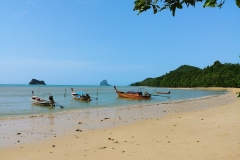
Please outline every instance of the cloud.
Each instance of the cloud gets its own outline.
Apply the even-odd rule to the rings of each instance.
[[[137,65],[133,64],[128,64],[118,63],[110,64],[106,62],[91,61],[79,60],[51,60],[42,58],[32,59],[26,59],[20,58],[10,59],[10,57],[2,59],[0,58],[0,73],[5,76],[1,79],[0,78],[0,83],[13,83],[11,84],[20,83],[27,83],[28,80],[32,78],[39,78],[47,81],[51,84],[79,84],[77,83],[86,84],[97,84],[103,79],[110,79],[116,83],[123,84],[127,84],[136,80],[132,79],[144,79],[141,77],[149,77],[149,75],[153,75],[154,72],[159,72],[162,68],[157,68],[151,65],[141,64]]]

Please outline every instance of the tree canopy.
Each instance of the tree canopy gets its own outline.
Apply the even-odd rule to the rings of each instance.
[[[211,66],[207,66],[206,68],[202,69],[195,67],[187,65],[183,65],[181,66],[177,69],[173,71],[171,71],[162,76],[154,78],[148,78],[140,82],[137,82],[130,85],[133,86],[142,86],[163,87],[231,87],[240,88],[240,64],[235,64],[227,63],[223,64],[218,61],[217,61]]]
[[[173,16],[175,16],[176,9],[182,9],[184,4],[185,5],[188,7],[190,6],[195,7],[196,3],[199,3],[204,2],[203,7],[203,8],[208,7],[214,7],[221,8],[225,2],[225,0],[135,0],[134,5],[134,11],[138,11],[138,15],[139,14],[152,8],[153,9],[153,13],[155,14],[162,11],[162,10],[169,9],[172,13]],[[240,8],[240,0],[234,0],[236,1],[236,5]]]

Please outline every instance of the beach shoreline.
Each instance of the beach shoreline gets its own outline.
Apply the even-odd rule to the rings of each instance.
[[[162,103],[151,105],[138,106],[127,108],[100,109],[63,114],[45,115],[38,117],[32,117],[21,119],[0,120],[1,135],[0,154],[4,159],[15,159],[11,152],[14,151],[14,155],[21,159],[40,159],[44,158],[59,159],[77,159],[77,157],[82,157],[86,159],[94,159],[100,156],[103,159],[121,159],[129,157],[131,159],[159,159],[159,156],[166,159],[176,159],[178,154],[183,156],[183,159],[203,159],[210,156],[210,159],[233,159],[240,158],[240,156],[237,152],[240,148],[240,132],[239,117],[240,101],[235,93],[240,89],[229,88],[227,94],[201,99],[197,99],[189,101],[185,101],[166,103]],[[210,137],[211,142],[205,142],[205,138],[209,138],[207,133],[198,137],[193,134],[204,132],[204,129],[209,129],[209,134],[214,136]],[[222,141],[225,139],[229,142],[223,145],[226,150],[224,153],[217,153],[223,149],[218,144],[217,140]],[[202,152],[204,148],[216,150],[213,155],[209,153],[204,156]],[[179,139],[186,136],[195,138],[194,143],[187,143],[189,139],[183,141]],[[192,156],[186,156],[182,151],[183,147],[188,148],[193,147],[194,152],[190,149],[186,151]],[[202,125],[204,127],[199,129],[195,128],[194,123]],[[219,115],[229,115],[224,122]],[[172,152],[170,147],[176,147],[178,143],[178,147]],[[194,151],[201,144],[200,151]],[[231,126],[224,126],[227,121]],[[199,142],[204,142],[205,147]],[[157,129],[152,127],[157,125]],[[217,130],[222,130],[219,134]],[[221,138],[216,138],[221,134]],[[211,129],[213,125],[215,130]],[[160,156],[158,150],[162,153]],[[158,131],[161,136],[157,135]],[[113,155],[118,155],[117,158]]]

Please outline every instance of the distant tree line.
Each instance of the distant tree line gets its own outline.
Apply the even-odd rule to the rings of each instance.
[[[193,66],[185,65],[180,66],[179,68],[173,71],[171,71],[162,76],[154,78],[148,78],[140,82],[132,83],[131,86],[143,86],[164,87],[229,87],[240,88],[240,66],[238,62],[238,64],[234,64],[228,63],[223,64],[218,61],[217,61],[211,66],[207,66],[206,68],[202,69]]]

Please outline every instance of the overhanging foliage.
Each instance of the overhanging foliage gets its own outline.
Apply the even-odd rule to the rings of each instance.
[[[172,13],[173,16],[175,16],[176,9],[182,9],[184,4],[185,5],[188,7],[191,6],[195,7],[196,3],[204,2],[203,7],[203,8],[208,7],[214,7],[221,8],[225,2],[225,0],[135,0],[134,5],[134,11],[138,11],[138,15],[139,14],[152,8],[153,9],[153,13],[155,14],[162,11],[162,10],[169,9]],[[236,4],[240,9],[240,0],[236,0]]]

